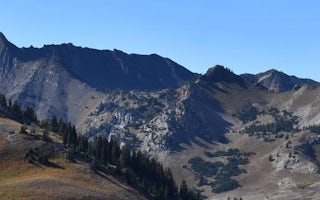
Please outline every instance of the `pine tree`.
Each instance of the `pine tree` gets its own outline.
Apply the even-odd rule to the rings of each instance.
[[[7,107],[7,103],[6,96],[4,94],[0,93],[0,105]]]
[[[49,131],[47,129],[43,129],[43,135],[42,133],[43,137],[44,142],[45,141],[49,141],[50,137],[49,139]]]
[[[89,151],[89,147],[88,138],[84,136],[80,135],[82,136],[79,136],[79,140],[78,144],[79,142],[78,146],[78,150],[81,152],[87,153]]]
[[[125,145],[122,149],[121,151],[120,162],[121,166],[124,168],[128,166],[129,166],[130,162],[130,151],[128,147],[128,146]]]
[[[15,100],[12,106],[13,111],[17,114],[19,114],[17,115],[21,114],[21,110],[20,106],[19,106],[17,101]]]
[[[63,133],[66,128],[66,125],[64,121],[60,118],[58,125],[58,131],[57,131],[60,136],[61,134],[61,137]]]
[[[111,146],[112,144],[111,155],[111,160],[112,164],[116,165],[118,163],[120,155],[120,149],[116,142],[114,141],[112,141]]]
[[[100,158],[102,158],[101,154],[102,156],[103,141],[102,136],[98,136],[96,141],[95,148],[96,146],[95,156],[97,160],[97,161],[101,161],[102,159]]]
[[[58,132],[58,127],[59,129],[58,125],[57,116],[55,115],[53,115],[51,121],[51,127],[53,132]]]
[[[13,107],[12,101],[13,100],[9,99],[8,104],[8,105],[11,110]]]
[[[184,179],[181,183],[179,192],[180,198],[180,200],[187,200],[188,198],[188,188],[187,184],[185,180]]]

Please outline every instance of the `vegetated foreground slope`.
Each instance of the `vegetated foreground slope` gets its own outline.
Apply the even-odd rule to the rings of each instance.
[[[123,182],[112,176],[107,174],[97,174],[90,170],[89,164],[80,160],[73,162],[69,162],[66,158],[66,149],[61,143],[61,138],[56,135],[50,134],[51,142],[43,142],[39,134],[41,130],[37,130],[38,134],[20,134],[20,130],[21,124],[9,119],[0,117],[0,155],[1,159],[0,164],[0,199],[144,199],[146,198],[134,189]],[[31,151],[45,151],[51,153],[49,164],[43,165],[36,162],[27,162],[26,154]]]

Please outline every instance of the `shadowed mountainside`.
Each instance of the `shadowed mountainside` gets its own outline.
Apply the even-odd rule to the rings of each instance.
[[[164,58],[155,54],[148,55],[128,54],[118,50],[99,50],[87,48],[77,47],[71,44],[51,45],[46,45],[41,48],[18,48],[9,42],[1,32],[0,34],[0,66],[2,67],[11,65],[18,60],[23,63],[36,62],[44,59],[53,61],[54,65],[59,65],[74,77],[94,88],[100,90],[121,89],[130,90],[134,89],[139,90],[152,90],[168,88],[175,88],[180,86],[185,82],[195,79],[195,74],[167,58]]]

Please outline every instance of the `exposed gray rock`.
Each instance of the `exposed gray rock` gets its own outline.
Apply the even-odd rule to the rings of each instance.
[[[310,79],[306,79],[298,78],[295,76],[290,76],[282,72],[273,69],[265,72],[254,75],[252,74],[242,74],[241,76],[245,79],[246,79],[255,84],[259,84],[263,86],[269,90],[275,92],[284,92],[290,90],[296,90],[303,85],[305,85],[316,84],[317,82]]]

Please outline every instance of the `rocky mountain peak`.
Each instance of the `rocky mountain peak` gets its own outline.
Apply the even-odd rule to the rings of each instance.
[[[0,49],[2,49],[6,47],[15,46],[11,43],[10,43],[2,32],[0,32]]]
[[[259,73],[261,74],[269,76],[280,77],[288,76],[288,75],[281,71],[279,71],[275,69],[271,69],[263,73]]]
[[[245,74],[241,75],[243,78],[255,84],[259,84],[263,86],[269,90],[275,92],[283,92],[288,91],[303,85],[308,84],[306,85],[312,84],[316,84],[317,82],[313,80],[309,79],[299,78],[295,76],[291,76],[286,74],[286,73],[279,71],[275,69],[272,69],[265,72],[254,75],[255,74]]]
[[[0,41],[6,40],[6,39],[3,33],[1,31],[0,33]]]
[[[284,73],[275,69],[271,69],[269,70],[268,70],[264,73],[273,73],[271,74],[280,73]]]
[[[148,55],[128,54],[119,50],[99,50],[90,48],[74,46],[72,43],[68,43],[57,45],[45,45],[41,48],[33,48],[32,46],[28,48],[18,48],[9,42],[1,32],[0,39],[0,67],[7,66],[12,66],[12,58],[17,58],[25,63],[36,62],[44,59],[52,61],[55,67],[59,66],[74,78],[89,85],[93,88],[100,90],[120,89],[129,90],[155,90],[169,88],[176,88],[182,85],[187,81],[194,80],[196,75],[185,68],[169,59],[154,54]]]
[[[245,84],[244,80],[239,76],[232,72],[230,69],[220,65],[217,65],[213,67],[208,69],[207,73],[201,77],[201,79],[210,83],[222,82],[235,83],[241,86],[244,86]]]
[[[0,49],[2,49],[6,47],[9,42],[8,41],[2,32],[0,32]]]
[[[0,34],[0,50],[2,57],[5,53],[7,56],[9,49],[10,53],[17,53],[19,49],[15,45],[8,41],[4,34],[1,31]]]

